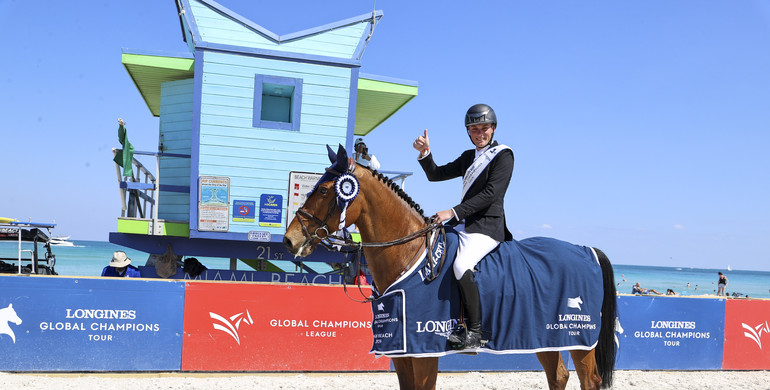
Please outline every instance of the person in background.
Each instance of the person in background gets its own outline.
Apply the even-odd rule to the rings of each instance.
[[[728,285],[728,281],[727,277],[720,272],[718,272],[719,277],[718,280],[718,285],[717,296],[725,296],[725,290],[727,283]]]
[[[373,170],[379,170],[380,164],[376,157],[373,155],[369,154],[368,149],[362,138],[358,138],[355,142],[355,159],[354,157],[355,162],[365,167],[368,167]]]
[[[136,267],[130,265],[131,261],[123,251],[114,251],[113,257],[108,266],[104,267],[101,276],[106,277],[141,277],[140,272]]]
[[[648,294],[653,293],[659,295],[664,295],[660,293],[653,289],[649,289],[643,288],[641,287],[639,282],[637,282],[632,288],[632,294]]]

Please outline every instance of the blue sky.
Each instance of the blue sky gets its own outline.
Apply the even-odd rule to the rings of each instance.
[[[419,96],[365,139],[386,170],[414,172],[405,189],[429,214],[453,206],[459,201],[461,182],[427,183],[410,144],[427,127],[437,162],[448,162],[471,146],[461,122],[466,109],[479,101],[493,106],[500,120],[495,139],[514,148],[515,169],[506,199],[507,224],[515,237],[548,236],[603,249],[614,263],[692,267],[770,270],[770,153],[770,1],[484,1],[472,2],[267,1],[220,0],[223,5],[281,36],[370,12],[374,6],[385,14],[362,58],[361,72],[419,82]],[[75,9],[70,2],[0,0],[0,36],[4,37],[0,71],[0,216],[58,223],[57,232],[78,239],[106,241],[116,226],[121,207],[110,148],[117,147],[117,117],[126,119],[130,140],[138,150],[156,150],[159,119],[152,117],[121,63],[121,48],[181,53],[185,50],[173,1],[87,2]]]

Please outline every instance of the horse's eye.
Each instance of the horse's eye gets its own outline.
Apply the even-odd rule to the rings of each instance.
[[[329,191],[328,188],[322,187],[321,188],[320,186],[319,191],[321,195],[326,195],[328,192]]]

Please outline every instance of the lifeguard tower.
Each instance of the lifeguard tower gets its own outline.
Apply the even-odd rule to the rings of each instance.
[[[281,37],[211,0],[180,0],[176,2],[182,35],[190,52],[166,55],[123,50],[122,62],[153,116],[160,117],[158,150],[150,152],[135,151],[135,155],[155,156],[157,164],[154,170],[134,159],[134,174],[125,176],[118,170],[123,208],[116,232],[110,233],[110,242],[154,254],[163,254],[170,247],[175,255],[231,258],[231,270],[240,258],[258,270],[267,270],[273,262],[294,260],[281,244],[286,227],[328,163],[326,145],[344,144],[351,151],[354,137],[368,134],[417,95],[417,83],[361,73],[361,57],[383,12],[377,11]],[[342,256],[322,249],[303,261],[343,262]],[[391,176],[405,177],[406,173],[390,172]]]

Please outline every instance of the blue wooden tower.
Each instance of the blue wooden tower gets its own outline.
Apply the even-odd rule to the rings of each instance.
[[[311,185],[328,164],[325,145],[343,144],[351,151],[355,136],[368,134],[417,95],[417,83],[361,73],[361,56],[383,14],[378,11],[291,34],[279,36],[211,0],[178,0],[177,6],[181,28],[189,53],[167,55],[123,50],[122,62],[152,114],[160,118],[158,151],[143,153],[157,156],[158,167],[145,184],[139,177],[123,177],[121,187],[126,194],[135,193],[149,203],[142,215],[130,213],[119,218],[117,231],[110,234],[111,242],[150,253],[163,254],[170,244],[176,255],[203,256],[265,260],[292,260],[281,244],[286,228]],[[317,250],[308,260],[334,262],[336,254]]]

